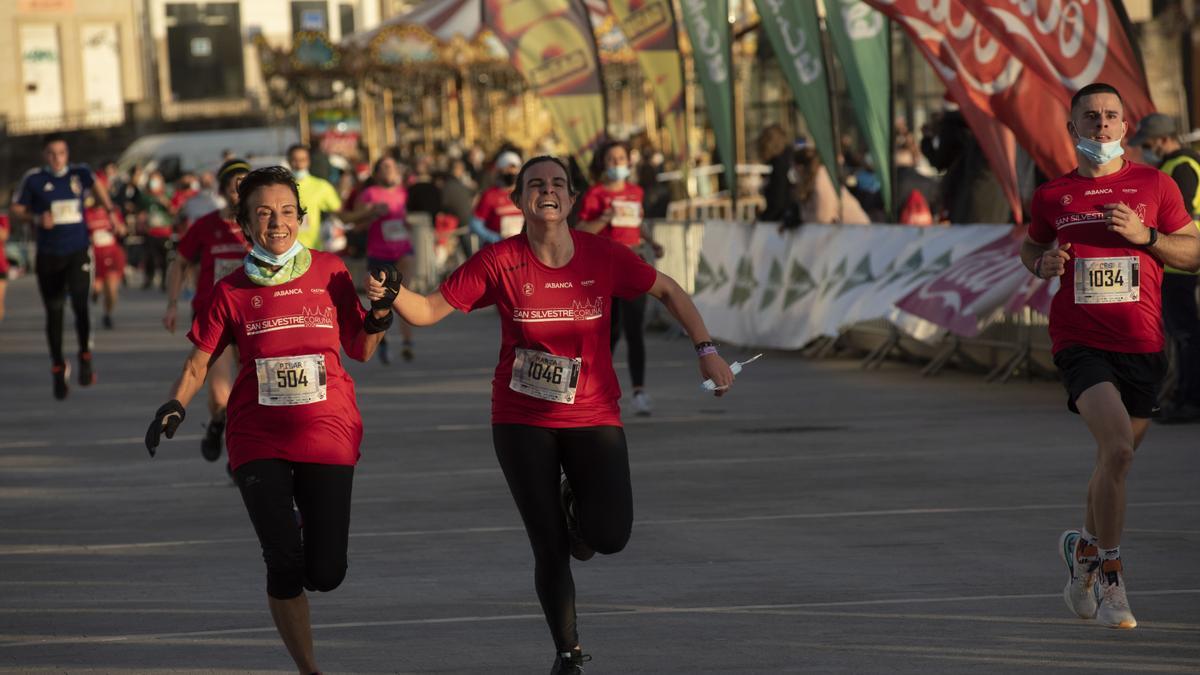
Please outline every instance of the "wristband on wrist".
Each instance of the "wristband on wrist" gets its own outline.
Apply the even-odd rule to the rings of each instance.
[[[694,345],[698,357],[706,356],[706,355],[718,353],[715,344],[711,341],[702,341]]]
[[[1039,278],[1042,278],[1041,271],[1041,265],[1043,258],[1039,256],[1034,262],[1032,271],[1033,275]]]
[[[1156,243],[1158,239],[1158,233],[1157,229],[1153,228],[1149,228],[1149,241],[1143,246],[1147,248],[1153,247]]]

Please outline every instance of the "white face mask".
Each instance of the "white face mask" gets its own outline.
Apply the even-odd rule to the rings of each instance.
[[[296,180],[302,180],[308,177],[311,173],[307,170],[297,170],[293,172],[293,174]]]
[[[1097,166],[1103,165],[1123,155],[1125,152],[1120,139],[1103,143],[1095,140],[1077,135],[1075,148]]]

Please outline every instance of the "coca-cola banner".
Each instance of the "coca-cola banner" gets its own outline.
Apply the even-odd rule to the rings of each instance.
[[[1083,86],[1096,82],[1106,82],[1119,90],[1125,103],[1125,113],[1132,129],[1141,118],[1155,111],[1144,74],[1118,12],[1110,0],[959,0],[993,34],[1028,68],[1046,82],[1049,91],[1068,105],[1071,96]]]
[[[997,309],[1003,307],[1022,287],[1025,281],[1032,278],[1018,255],[1024,238],[1024,227],[1017,231],[984,246],[954,263],[943,272],[925,281],[908,295],[896,303],[897,308],[948,329],[957,335],[973,337],[978,334]]]
[[[1074,148],[1066,131],[1067,106],[998,39],[981,24],[960,0],[946,0],[931,3],[926,0],[865,0],[896,21],[921,49],[961,109],[982,147],[1016,214],[1021,213],[1013,161],[1015,152],[1007,134],[994,128],[1001,125],[1011,131],[1013,139],[1025,149],[1044,173],[1054,177],[1068,172],[1076,166]]]

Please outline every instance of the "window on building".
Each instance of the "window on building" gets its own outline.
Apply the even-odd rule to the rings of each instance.
[[[328,7],[325,1],[319,0],[295,0],[291,3],[292,25],[292,32],[311,31],[329,33],[329,26]]]
[[[339,7],[340,29],[343,37],[350,35],[355,32],[356,28],[355,21],[355,13],[354,6],[350,4],[341,4]]]
[[[166,5],[167,49],[173,100],[180,101],[239,98],[244,95],[244,72],[239,7],[236,2],[205,2],[201,3],[172,3]]]

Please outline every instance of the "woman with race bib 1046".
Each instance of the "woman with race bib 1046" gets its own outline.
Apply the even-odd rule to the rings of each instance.
[[[628,247],[606,238],[570,229],[566,221],[577,196],[566,165],[557,158],[542,155],[523,165],[509,199],[523,212],[524,232],[481,250],[451,275],[438,292],[424,296],[368,278],[368,297],[375,303],[391,299],[398,314],[415,325],[433,325],[457,309],[467,312],[490,305],[498,306],[502,324],[502,345],[493,383],[492,425],[495,451],[532,545],[535,561],[535,587],[556,647],[553,673],[579,673],[584,660],[576,629],[575,592],[569,562],[571,556],[585,561],[595,552],[610,554],[623,550],[632,528],[632,499],[627,448],[618,406],[620,391],[609,350],[611,298],[649,294],[661,301],[695,341],[700,376],[713,379],[721,396],[733,384],[733,372],[716,351],[695,305],[675,281],[648,265]]]
[[[253,248],[239,268],[218,281],[204,312],[196,317],[188,337],[195,345],[172,392],[172,399],[158,409],[145,437],[152,457],[163,433],[171,439],[185,417],[185,407],[202,386],[208,368],[229,346],[236,346],[240,366],[229,399],[226,434],[229,461],[267,564],[267,601],[277,629],[301,674],[316,672],[306,590],[327,592],[339,586],[346,572],[352,481],[363,432],[353,381],[341,365],[341,352],[360,362],[370,358],[392,318],[389,304],[364,312],[348,270],[336,255],[307,249],[296,240],[303,214],[293,174],[279,166],[249,172],[240,183],[237,219]]]

